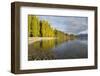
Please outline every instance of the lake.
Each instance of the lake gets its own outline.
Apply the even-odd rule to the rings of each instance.
[[[63,59],[77,59],[84,58],[88,58],[88,45],[87,40],[88,42],[87,38],[82,39],[78,38],[79,39],[65,40],[67,41],[60,39],[61,40],[57,39],[47,40],[43,40],[32,43],[28,45],[28,60],[48,60]]]

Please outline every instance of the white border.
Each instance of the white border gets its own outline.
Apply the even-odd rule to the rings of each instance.
[[[20,10],[20,32],[21,30],[20,34],[21,32],[20,37],[20,45],[21,43],[20,52],[20,68],[21,70],[30,69],[36,69],[51,68],[67,67],[83,66],[87,66],[94,65],[94,11],[78,10],[74,9],[76,10],[70,9],[59,9],[59,10],[54,8],[50,9],[52,8],[47,8],[31,7],[21,7]],[[38,61],[28,61],[28,36],[27,32],[28,28],[27,29],[28,25],[27,26],[28,22],[28,19],[27,21],[28,14],[46,15],[51,15],[66,16],[77,16],[88,17],[88,58],[86,59],[70,59],[58,60],[54,60]]]

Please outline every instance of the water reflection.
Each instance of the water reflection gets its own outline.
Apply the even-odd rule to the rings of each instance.
[[[84,40],[79,39],[69,40],[55,39],[51,39],[53,40],[44,40],[38,41],[28,45],[28,60],[45,60],[60,59],[66,59],[81,58],[87,58],[88,56],[87,48],[88,44],[87,46],[87,41],[86,39]]]

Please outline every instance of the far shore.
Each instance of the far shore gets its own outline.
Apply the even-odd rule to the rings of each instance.
[[[38,41],[45,40],[57,39],[57,37],[28,37],[28,44],[30,44]]]

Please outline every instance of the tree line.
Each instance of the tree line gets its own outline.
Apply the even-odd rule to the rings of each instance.
[[[65,33],[56,29],[52,28],[50,23],[46,20],[40,20],[38,16],[30,15],[28,15],[28,36],[31,37],[56,37],[66,39],[76,37],[72,34],[70,35],[67,33]]]

